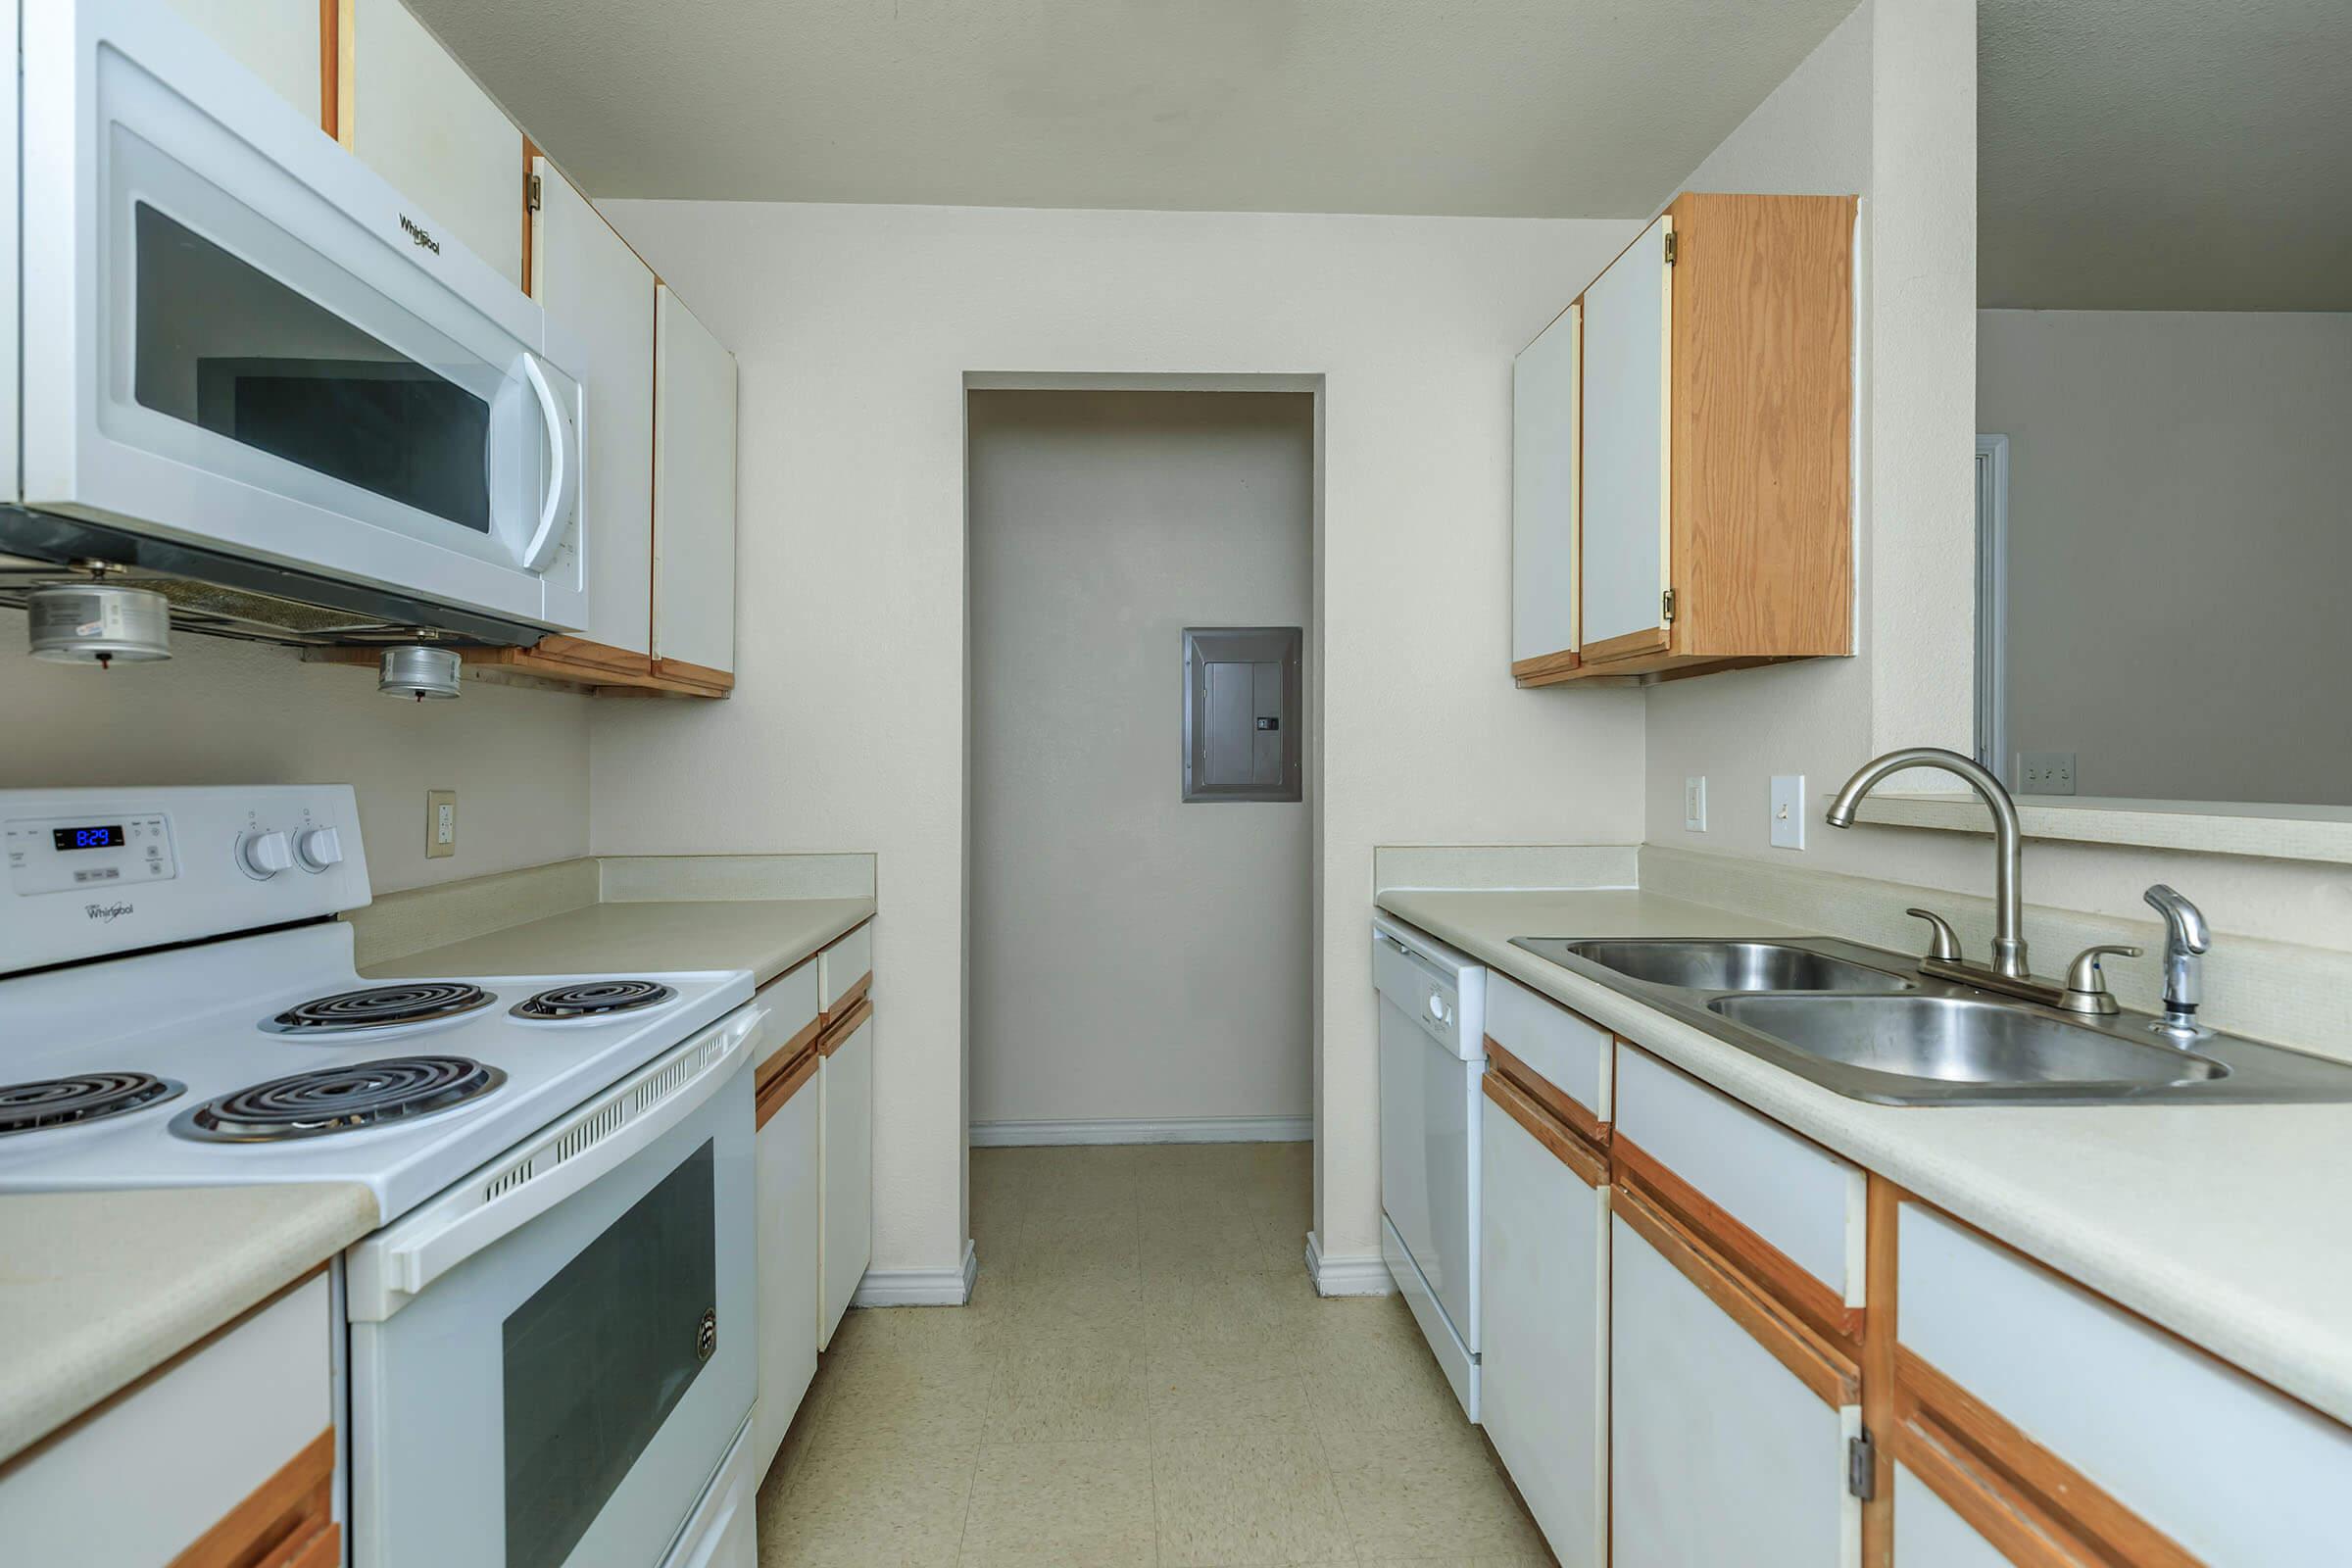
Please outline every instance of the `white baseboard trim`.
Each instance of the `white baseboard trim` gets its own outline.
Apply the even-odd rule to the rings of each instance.
[[[968,1129],[970,1145],[975,1148],[1184,1143],[1288,1143],[1312,1141],[1312,1117],[1260,1116],[1224,1118],[1013,1120],[972,1123]]]
[[[1311,1231],[1307,1234],[1305,1254],[1307,1271],[1319,1295],[1325,1297],[1393,1295],[1396,1285],[1380,1253],[1335,1255],[1323,1253],[1317,1235]]]
[[[948,1268],[893,1270],[867,1270],[851,1300],[854,1307],[961,1306],[970,1299],[977,1274],[976,1244],[967,1240],[959,1267]]]

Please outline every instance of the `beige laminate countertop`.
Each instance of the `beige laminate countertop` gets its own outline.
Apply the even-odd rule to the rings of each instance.
[[[378,1221],[374,1199],[367,1187],[346,1182],[17,1195],[0,1198],[0,1462],[5,1460],[184,1350],[372,1230]]]
[[[875,900],[863,898],[599,903],[368,965],[361,971],[368,978],[612,973],[640,971],[747,969],[758,986],[793,967],[876,913]]]
[[[1729,1046],[1617,992],[1508,945],[1513,936],[1789,936],[1790,929],[1714,907],[1635,892],[1389,892],[1376,901],[1393,915],[1632,1039],[1667,1060],[2343,1422],[2352,1422],[2352,1105],[2126,1105],[2107,1107],[1891,1107],[1848,1100]]]

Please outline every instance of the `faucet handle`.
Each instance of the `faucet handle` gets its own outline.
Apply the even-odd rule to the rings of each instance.
[[[2100,960],[2105,954],[2134,958],[2142,956],[2144,950],[2134,945],[2107,944],[2089,947],[2077,956],[2069,966],[2065,993],[2059,1004],[2065,1010],[2101,1015],[2114,1015],[2121,1009],[2106,985]]]
[[[1931,947],[1926,956],[1930,959],[1947,961],[1959,961],[1963,955],[1955,929],[1939,914],[1922,907],[1912,907],[1906,910],[1907,914],[1927,921],[1932,928]]]

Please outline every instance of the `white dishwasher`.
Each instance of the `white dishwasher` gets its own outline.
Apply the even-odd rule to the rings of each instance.
[[[1385,915],[1375,915],[1372,967],[1378,992],[1383,1256],[1470,1421],[1479,1421],[1478,1360],[1481,1080],[1484,1070],[1484,969],[1475,960]]]

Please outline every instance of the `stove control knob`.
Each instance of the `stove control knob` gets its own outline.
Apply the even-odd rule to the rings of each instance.
[[[295,852],[301,865],[309,872],[321,872],[343,860],[338,831],[331,827],[305,830],[295,837]]]
[[[259,880],[267,880],[293,865],[292,848],[288,835],[282,831],[265,830],[245,834],[238,842],[236,854],[240,867],[246,874]]]

